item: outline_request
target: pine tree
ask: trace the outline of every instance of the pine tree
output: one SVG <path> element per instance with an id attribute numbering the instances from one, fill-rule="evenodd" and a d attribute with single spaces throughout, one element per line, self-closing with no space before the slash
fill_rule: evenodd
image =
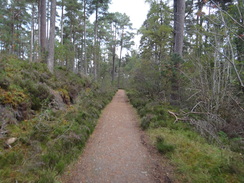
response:
<path id="1" fill-rule="evenodd" d="M 185 0 L 174 0 L 174 53 L 179 54 L 181 56 L 182 56 L 183 46 L 184 32 L 184 28 L 185 10 Z"/>
<path id="2" fill-rule="evenodd" d="M 46 48 L 47 44 L 46 27 L 46 0 L 39 0 L 39 8 L 40 24 L 40 36 L 39 41 L 40 39 L 41 55 L 41 59 L 44 63 L 45 62 L 46 56 L 47 46 Z"/>
<path id="3" fill-rule="evenodd" d="M 55 39 L 55 28 L 56 12 L 56 0 L 52 0 L 51 3 L 51 13 L 50 24 L 50 28 L 49 45 L 48 59 L 48 63 L 47 63 L 49 71 L 53 73 L 54 65 L 54 55 Z"/>
<path id="4" fill-rule="evenodd" d="M 110 0 L 92 0 L 89 9 L 90 13 L 95 12 L 94 32 L 94 51 L 93 55 L 94 73 L 94 78 L 97 79 L 98 73 L 98 68 L 99 62 L 98 64 L 99 46 L 97 39 L 98 39 L 98 28 L 99 20 L 100 16 L 102 16 L 107 12 L 109 3 L 110 3 Z"/>

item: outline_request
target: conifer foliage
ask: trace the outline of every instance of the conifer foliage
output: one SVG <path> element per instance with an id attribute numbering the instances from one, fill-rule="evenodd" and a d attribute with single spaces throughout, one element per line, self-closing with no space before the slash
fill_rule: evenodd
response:
<path id="1" fill-rule="evenodd" d="M 113 78 L 118 77 L 118 69 L 120 54 L 119 47 L 123 49 L 130 49 L 133 44 L 130 43 L 132 38 L 133 32 L 132 28 L 126 29 L 131 25 L 129 17 L 126 15 L 115 16 L 111 17 L 111 13 L 107 13 L 111 0 L 82 0 L 26 0 L 21 1 L 15 0 L 11 1 L 3 0 L 1 2 L 0 15 L 1 20 L 0 25 L 0 53 L 5 54 L 17 55 L 19 58 L 33 62 L 42 62 L 47 64 L 49 71 L 53 72 L 55 66 L 64 67 L 73 72 L 91 76 L 98 80 L 107 77 Z M 109 24 L 110 21 L 117 22 L 117 34 L 121 34 L 116 40 L 123 44 L 116 44 L 115 49 L 112 54 L 109 48 L 109 39 L 114 36 L 113 28 L 113 24 Z M 121 33 L 122 30 L 129 33 L 126 36 Z M 91 16 L 96 16 L 93 23 Z M 124 36 L 121 42 L 121 35 Z M 127 18 L 125 23 L 123 18 Z M 103 69 L 107 69 L 105 73 Z M 114 61 L 114 66 L 111 65 Z"/>

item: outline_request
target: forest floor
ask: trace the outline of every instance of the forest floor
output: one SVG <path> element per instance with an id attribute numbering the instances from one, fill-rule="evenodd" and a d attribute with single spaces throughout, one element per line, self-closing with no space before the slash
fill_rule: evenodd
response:
<path id="1" fill-rule="evenodd" d="M 144 132 L 140 130 L 139 123 L 139 119 L 134 108 L 130 104 L 124 90 L 119 90 L 114 97 L 112 101 L 104 110 L 93 133 L 87 143 L 82 155 L 78 160 L 78 161 L 71 165 L 61 178 L 62 183 L 148 183 L 173 182 L 170 178 L 173 171 L 169 164 L 160 157 L 155 149 L 150 144 L 148 138 Z"/>

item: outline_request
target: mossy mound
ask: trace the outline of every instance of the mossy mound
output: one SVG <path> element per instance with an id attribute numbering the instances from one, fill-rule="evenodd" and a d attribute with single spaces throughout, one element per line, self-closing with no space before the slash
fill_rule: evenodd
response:
<path id="1" fill-rule="evenodd" d="M 97 83 L 92 82 L 88 77 L 81 77 L 62 68 L 56 68 L 54 74 L 50 73 L 45 64 L 37 63 L 31 63 L 8 56 L 0 58 L 0 180 L 4 182 L 55 182 L 56 177 L 63 172 L 65 167 L 81 153 L 87 139 L 93 131 L 100 113 L 103 108 L 111 99 L 114 94 L 115 90 L 111 88 L 107 90 L 100 90 Z M 13 137 L 17 139 L 13 144 L 6 144 L 6 141 Z"/>

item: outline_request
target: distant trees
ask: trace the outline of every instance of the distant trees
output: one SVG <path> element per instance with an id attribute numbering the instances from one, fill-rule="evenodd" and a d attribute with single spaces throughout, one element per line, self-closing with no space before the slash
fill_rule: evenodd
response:
<path id="1" fill-rule="evenodd" d="M 0 3 L 0 48 L 1 52 L 9 53 L 10 54 L 14 54 L 20 57 L 24 56 L 27 49 L 26 45 L 28 42 L 28 37 L 27 32 L 25 28 L 28 24 L 30 16 L 29 15 L 27 11 L 27 8 L 24 1 L 11 1 L 11 5 L 8 0 L 2 0 Z"/>
<path id="2" fill-rule="evenodd" d="M 117 13 L 110 14 L 110 16 L 108 22 L 111 23 L 110 27 L 111 33 L 112 35 L 110 39 L 108 36 L 108 43 L 111 48 L 110 48 L 112 56 L 112 83 L 114 83 L 115 73 L 115 68 L 116 48 L 119 47 L 120 47 L 120 49 L 118 55 L 119 56 L 118 61 L 118 87 L 120 87 L 121 72 L 122 52 L 124 48 L 129 49 L 134 44 L 131 40 L 134 35 L 135 34 L 131 32 L 132 28 L 132 24 L 130 21 L 129 17 L 125 14 L 123 14 L 116 12 Z"/>
<path id="3" fill-rule="evenodd" d="M 110 2 L 110 0 L 92 0 L 90 6 L 90 13 L 95 12 L 95 16 L 94 31 L 94 52 L 93 54 L 94 76 L 97 80 L 98 64 L 99 66 L 98 59 L 99 50 L 98 45 L 99 47 L 98 40 L 98 27 L 100 15 L 103 16 L 108 9 L 108 6 Z"/>
<path id="4" fill-rule="evenodd" d="M 53 72 L 54 65 L 64 67 L 73 72 L 92 76 L 98 80 L 103 76 L 104 72 L 100 73 L 101 65 L 106 66 L 106 70 L 109 70 L 112 64 L 109 56 L 110 51 L 106 41 L 115 35 L 111 31 L 111 24 L 106 23 L 110 19 L 108 11 L 110 0 L 84 0 L 80 1 L 76 0 L 25 0 L 21 1 L 15 0 L 11 1 L 3 0 L 0 3 L 0 53 L 14 54 L 23 59 L 28 59 L 32 62 L 37 62 L 41 61 L 47 64 L 50 71 Z M 121 46 L 122 49 L 131 45 L 126 41 L 132 39 L 132 33 L 129 37 L 127 32 L 133 32 L 133 30 L 126 30 Z M 114 65 L 119 64 L 119 52 L 114 52 Z M 91 23 L 89 19 L 93 13 L 95 16 L 95 21 Z M 119 46 L 117 42 L 115 47 Z M 121 37 L 122 34 L 117 34 Z M 118 26 L 121 31 L 122 28 Z M 117 33 L 121 33 L 119 30 Z M 120 41 L 121 39 L 116 40 Z"/>
<path id="5" fill-rule="evenodd" d="M 173 18 L 172 10 L 167 4 L 162 1 L 150 1 L 150 8 L 147 17 L 139 31 L 142 35 L 140 43 L 140 61 L 138 61 L 136 65 L 133 66 L 136 68 L 131 68 L 133 72 L 128 75 L 133 75 L 133 85 L 138 90 L 146 95 L 152 96 L 156 96 L 163 92 L 166 97 L 167 95 L 167 100 L 171 93 L 170 86 L 170 79 L 172 76 L 171 65 L 170 61 L 169 63 L 170 56 L 173 52 L 173 23 Z M 136 59 L 134 55 L 133 60 Z M 129 59 L 129 64 L 131 64 Z"/>
<path id="6" fill-rule="evenodd" d="M 163 63 L 165 58 L 171 53 L 173 52 L 173 49 L 171 45 L 173 41 L 172 37 L 173 39 L 172 33 L 173 29 L 171 25 L 170 25 L 172 21 L 172 16 L 171 11 L 167 4 L 162 2 L 161 0 L 158 4 L 156 0 L 151 3 L 151 7 L 148 13 L 147 18 L 144 22 L 142 27 L 139 30 L 142 35 L 141 41 L 140 42 L 140 46 L 142 54 L 143 57 L 151 60 L 158 64 Z"/>

